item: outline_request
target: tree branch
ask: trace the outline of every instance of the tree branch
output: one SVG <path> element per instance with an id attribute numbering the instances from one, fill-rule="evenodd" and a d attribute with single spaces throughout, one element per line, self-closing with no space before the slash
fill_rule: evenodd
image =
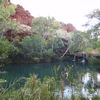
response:
<path id="1" fill-rule="evenodd" d="M 70 48 L 69 46 L 64 53 L 60 58 L 63 58 Z"/>

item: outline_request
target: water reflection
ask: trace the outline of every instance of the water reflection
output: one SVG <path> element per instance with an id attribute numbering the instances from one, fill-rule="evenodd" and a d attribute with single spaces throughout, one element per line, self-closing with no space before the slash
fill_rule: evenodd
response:
<path id="1" fill-rule="evenodd" d="M 97 73 L 97 82 L 100 82 L 100 73 Z"/>
<path id="2" fill-rule="evenodd" d="M 72 95 L 72 91 L 74 95 L 83 95 L 83 96 L 88 98 L 92 98 L 97 95 L 100 96 L 100 87 L 97 86 L 100 86 L 100 73 L 96 73 L 95 77 L 94 75 L 93 77 L 92 73 L 87 72 L 83 74 L 85 75 L 82 76 L 82 81 L 81 79 L 82 83 L 80 83 L 77 85 L 76 86 L 75 88 L 74 86 L 74 91 L 71 90 L 73 89 L 69 86 L 65 86 L 64 94 L 65 98 L 67 97 L 71 97 Z M 81 84 L 80 91 L 77 91 L 76 87 L 79 85 L 80 84 Z M 79 81 L 78 79 L 77 81 Z"/>
<path id="3" fill-rule="evenodd" d="M 52 71 L 53 73 L 54 68 L 56 69 L 59 65 L 60 67 L 60 73 L 59 77 L 63 79 L 64 81 L 64 95 L 65 97 L 69 97 L 73 94 L 77 95 L 81 95 L 79 94 L 86 96 L 86 97 L 92 94 L 93 95 L 100 95 L 100 74 L 96 69 L 100 68 L 100 66 L 98 65 L 93 66 L 91 65 L 82 64 L 78 64 L 74 62 L 58 62 L 60 63 L 56 62 L 58 63 L 52 63 L 36 64 L 32 64 L 16 65 L 11 65 L 1 68 L 0 71 L 3 71 L 0 74 L 0 78 L 5 80 L 9 83 L 13 82 L 15 80 L 19 79 L 21 77 L 28 77 L 32 74 L 36 74 L 39 78 L 42 78 L 46 76 L 53 76 Z"/>

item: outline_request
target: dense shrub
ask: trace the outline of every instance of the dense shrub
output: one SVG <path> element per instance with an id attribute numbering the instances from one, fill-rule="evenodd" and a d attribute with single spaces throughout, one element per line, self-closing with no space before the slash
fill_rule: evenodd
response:
<path id="1" fill-rule="evenodd" d="M 0 37 L 0 60 L 1 64 L 3 62 L 9 63 L 6 61 L 9 60 L 9 56 L 13 53 L 17 51 L 17 48 L 12 44 L 14 43 L 9 42 L 9 41 L 2 37 Z"/>
<path id="2" fill-rule="evenodd" d="M 60 96 L 59 98 L 56 94 L 55 96 L 56 83 L 55 79 L 53 77 L 51 78 L 47 77 L 49 78 L 44 78 L 43 82 L 42 80 L 41 82 L 40 80 L 35 77 L 37 76 L 32 76 L 29 78 L 27 78 L 27 80 L 24 86 L 21 88 L 17 90 L 13 89 L 15 88 L 11 89 L 9 89 L 6 93 L 5 91 L 7 90 L 5 90 L 1 93 L 0 94 L 0 100 L 6 99 L 15 100 L 60 100 Z"/>

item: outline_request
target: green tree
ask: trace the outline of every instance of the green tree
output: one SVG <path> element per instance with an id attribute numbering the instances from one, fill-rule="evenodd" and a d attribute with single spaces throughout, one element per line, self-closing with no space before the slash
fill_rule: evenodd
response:
<path id="1" fill-rule="evenodd" d="M 15 12 L 15 10 L 16 6 L 14 5 L 10 5 L 6 7 L 5 8 L 3 4 L 1 4 L 0 7 L 0 32 L 3 32 L 7 30 L 8 29 L 16 29 L 17 23 L 14 21 L 10 19 L 10 15 L 14 14 Z"/>
<path id="2" fill-rule="evenodd" d="M 98 36 L 99 38 L 100 35 L 100 10 L 98 9 L 93 10 L 90 14 L 87 15 L 87 16 L 89 20 L 89 23 L 86 24 L 91 28 L 87 31 L 92 37 L 91 40 L 91 44 L 93 49 L 97 49 L 100 51 L 100 49 L 98 49 L 100 47 L 100 46 L 99 42 L 100 44 Z M 95 24 L 90 24 L 93 23 Z"/>
<path id="3" fill-rule="evenodd" d="M 44 17 L 38 17 L 34 19 L 33 18 L 32 28 L 33 32 L 39 33 L 39 34 L 43 35 L 44 33 L 48 33 L 49 31 L 49 33 L 53 32 L 59 28 L 60 27 L 60 23 L 58 22 L 53 18 L 47 17 L 48 18 Z"/>
<path id="4" fill-rule="evenodd" d="M 14 52 L 15 52 L 16 49 L 13 44 L 9 42 L 9 41 L 2 37 L 0 37 L 0 63 L 9 63 L 5 61 L 9 60 L 9 56 Z"/>
<path id="5" fill-rule="evenodd" d="M 41 35 L 35 34 L 37 35 L 34 35 L 30 37 L 28 36 L 23 39 L 19 44 L 19 48 L 18 46 L 19 50 L 19 52 L 22 56 L 23 54 L 23 57 L 28 58 L 32 59 L 31 60 L 36 58 L 41 59 L 43 59 L 48 60 L 46 59 L 50 60 L 52 56 L 53 57 L 54 57 L 56 53 L 55 54 L 55 50 L 56 50 L 62 47 L 63 45 L 62 41 L 58 38 L 54 37 L 56 38 L 50 38 L 47 40 L 43 37 Z"/>
<path id="6" fill-rule="evenodd" d="M 68 39 L 68 46 L 70 53 L 74 53 L 78 51 L 84 51 L 86 48 L 90 46 L 90 44 L 88 43 L 90 43 L 88 34 L 84 32 L 80 32 L 76 31 L 78 32 L 70 33 L 71 34 L 69 38 Z"/>
<path id="7" fill-rule="evenodd" d="M 89 22 L 85 25 L 90 25 L 91 26 L 92 24 L 91 30 L 93 31 L 97 31 L 99 29 L 100 25 L 100 10 L 98 9 L 93 10 L 89 15 L 88 13 L 87 17 L 89 20 Z M 94 24 L 90 23 L 93 22 L 94 22 Z"/>
<path id="8" fill-rule="evenodd" d="M 41 57 L 43 54 L 45 46 L 45 40 L 43 39 L 44 38 L 38 35 L 35 35 L 31 37 L 25 37 L 22 41 L 21 43 L 20 41 L 21 48 L 20 46 L 20 51 L 22 54 L 23 55 L 27 57 L 33 58 L 34 57 Z"/>
<path id="9" fill-rule="evenodd" d="M 73 54 L 79 51 L 84 51 L 87 47 L 91 47 L 90 42 L 90 35 L 84 32 L 77 31 L 69 34 L 67 32 L 65 36 L 64 35 L 65 38 L 64 39 L 68 42 L 65 43 L 66 47 L 65 46 L 66 49 L 64 53 L 62 54 L 61 58 L 62 58 L 69 52 Z M 63 44 L 64 44 L 64 43 L 63 42 Z M 63 47 L 64 47 L 64 46 L 63 45 Z"/>

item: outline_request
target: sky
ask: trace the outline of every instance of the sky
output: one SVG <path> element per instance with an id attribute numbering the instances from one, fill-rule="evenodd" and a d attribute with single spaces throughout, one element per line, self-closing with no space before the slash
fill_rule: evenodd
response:
<path id="1" fill-rule="evenodd" d="M 82 30 L 83 30 L 84 32 L 85 28 L 81 26 L 84 25 L 88 20 L 86 16 L 88 14 L 95 9 L 98 9 L 96 8 L 100 9 L 100 0 L 11 0 L 11 2 L 15 4 L 19 4 L 23 6 L 26 10 L 30 10 L 29 11 L 34 17 L 43 16 L 45 17 L 50 16 L 55 18 L 56 20 L 61 21 L 67 24 L 67 23 L 71 23 L 77 28 L 75 29 Z"/>

